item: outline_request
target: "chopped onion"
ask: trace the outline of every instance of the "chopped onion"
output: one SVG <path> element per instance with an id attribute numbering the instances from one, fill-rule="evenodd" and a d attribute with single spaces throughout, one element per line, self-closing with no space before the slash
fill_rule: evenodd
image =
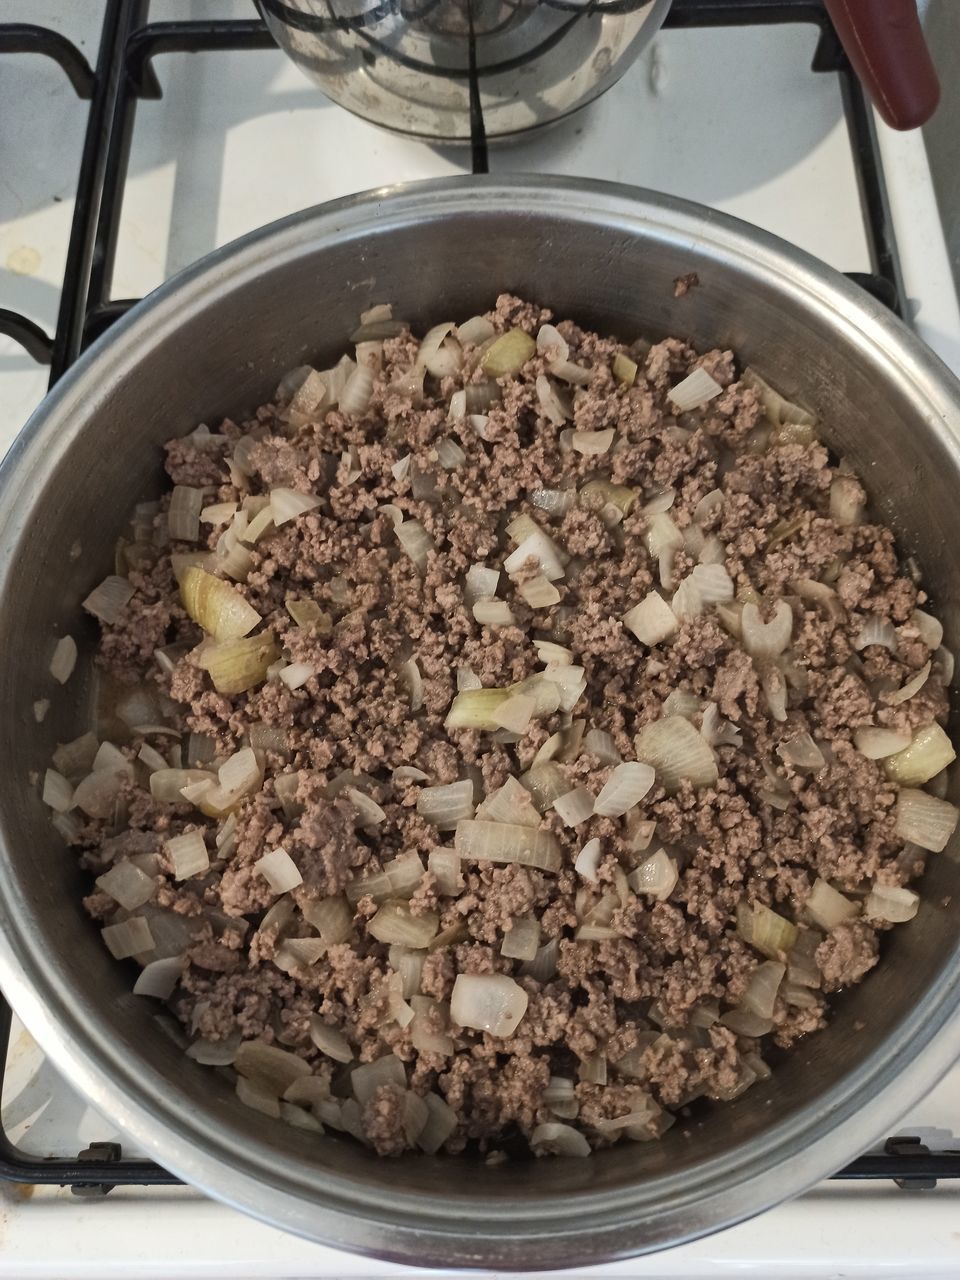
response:
<path id="1" fill-rule="evenodd" d="M 516 919 L 505 934 L 500 951 L 504 957 L 528 962 L 534 959 L 539 948 L 540 926 L 536 918 Z"/>
<path id="2" fill-rule="evenodd" d="M 530 501 L 536 506 L 551 515 L 561 517 L 571 510 L 576 500 L 576 491 L 572 489 L 541 489 L 534 489 L 530 494 Z"/>
<path id="3" fill-rule="evenodd" d="M 771 658 L 779 656 L 786 648 L 790 642 L 793 623 L 793 616 L 789 604 L 781 600 L 775 605 L 772 620 L 768 623 L 763 623 L 758 606 L 752 602 L 744 604 L 741 616 L 742 635 L 744 647 L 751 656 L 761 658 Z"/>
<path id="4" fill-rule="evenodd" d="M 436 550 L 436 544 L 419 521 L 411 519 L 405 521 L 396 528 L 395 533 L 402 547 L 420 573 L 425 572 L 428 557 L 430 552 Z"/>
<path id="5" fill-rule="evenodd" d="M 170 537 L 175 540 L 195 542 L 199 536 L 199 525 L 204 495 L 203 489 L 176 484 L 173 489 L 168 514 L 168 529 Z"/>
<path id="6" fill-rule="evenodd" d="M 100 931 L 103 940 L 114 959 L 120 960 L 143 954 L 154 950 L 156 945 L 148 922 L 143 916 L 134 916 L 124 921 L 107 926 Z"/>
<path id="7" fill-rule="evenodd" d="M 865 507 L 865 493 L 859 481 L 853 475 L 837 474 L 831 483 L 829 501 L 829 513 L 831 518 L 843 527 L 854 527 L 862 523 Z"/>
<path id="8" fill-rule="evenodd" d="M 638 369 L 638 365 L 624 353 L 618 352 L 614 357 L 612 364 L 612 372 L 616 381 L 628 387 L 634 386 Z"/>
<path id="9" fill-rule="evenodd" d="M 960 813 L 954 805 L 917 789 L 902 788 L 897 797 L 895 833 L 904 840 L 928 851 L 941 852 L 955 831 Z"/>
<path id="10" fill-rule="evenodd" d="M 91 773 L 78 784 L 73 796 L 73 804 L 84 812 L 88 817 L 105 820 L 113 817 L 117 799 L 128 779 L 126 772 L 111 770 L 98 770 Z"/>
<path id="11" fill-rule="evenodd" d="M 530 1146 L 537 1156 L 548 1155 L 574 1157 L 588 1157 L 591 1153 L 590 1144 L 585 1136 L 578 1130 L 572 1126 L 556 1122 L 538 1124 L 532 1132 L 530 1138 Z"/>
<path id="12" fill-rule="evenodd" d="M 858 751 L 868 759 L 881 759 L 894 755 L 910 745 L 911 734 L 887 728 L 872 726 L 863 726 L 853 731 L 853 741 Z"/>
<path id="13" fill-rule="evenodd" d="M 501 974 L 470 975 L 461 973 L 456 978 L 451 996 L 450 1009 L 452 1021 L 462 1027 L 469 1027 L 499 1037 L 511 1036 L 526 1012 L 528 1001 L 527 992 L 513 979 Z"/>
<path id="14" fill-rule="evenodd" d="M 894 706 L 899 705 L 913 697 L 925 685 L 931 670 L 931 662 L 929 661 L 917 673 L 898 690 L 885 696 L 885 700 L 888 705 Z"/>
<path id="15" fill-rule="evenodd" d="M 572 416 L 573 412 L 572 407 L 546 375 L 542 374 L 537 377 L 535 385 L 540 408 L 545 417 L 555 426 L 563 426 Z"/>
<path id="16" fill-rule="evenodd" d="M 823 879 L 818 878 L 815 882 L 812 890 L 804 905 L 808 914 L 819 927 L 827 931 L 858 914 L 859 909 L 858 904 L 847 898 Z"/>
<path id="17" fill-rule="evenodd" d="M 311 1074 L 311 1067 L 299 1056 L 258 1039 L 241 1042 L 236 1050 L 233 1065 L 240 1076 L 255 1083 L 275 1097 L 279 1097 L 298 1079 Z"/>
<path id="18" fill-rule="evenodd" d="M 918 609 L 911 614 L 910 623 L 926 647 L 932 651 L 937 650 L 942 643 L 944 633 L 942 624 L 936 618 Z"/>
<path id="19" fill-rule="evenodd" d="M 504 823 L 466 820 L 458 823 L 454 839 L 455 847 L 462 857 L 498 863 L 517 863 L 547 871 L 558 871 L 561 864 L 561 849 L 555 837 L 549 831 L 532 829 L 524 826 Z"/>
<path id="20" fill-rule="evenodd" d="M 620 763 L 622 758 L 611 735 L 604 730 L 592 729 L 586 732 L 583 741 L 583 748 L 597 758 L 604 765 L 616 765 Z"/>
<path id="21" fill-rule="evenodd" d="M 569 665 L 564 667 L 548 668 L 543 674 L 543 680 L 549 681 L 558 686 L 559 690 L 559 709 L 567 713 L 573 710 L 586 688 L 586 680 L 584 668 L 580 666 Z"/>
<path id="22" fill-rule="evenodd" d="M 70 810 L 74 804 L 74 787 L 63 775 L 52 769 L 48 768 L 45 773 L 42 795 L 43 803 L 58 813 L 64 813 Z"/>
<path id="23" fill-rule="evenodd" d="M 374 828 L 386 820 L 386 812 L 369 795 L 355 787 L 348 786 L 343 789 L 343 795 L 352 804 L 357 816 L 357 825 L 364 828 Z"/>
<path id="24" fill-rule="evenodd" d="M 678 790 L 683 781 L 687 780 L 696 788 L 714 784 L 717 780 L 718 774 L 715 754 L 695 728 L 682 716 L 671 716 L 644 727 L 635 739 L 635 747 L 638 758 L 654 768 L 657 778 L 669 795 Z"/>
<path id="25" fill-rule="evenodd" d="M 674 635 L 679 627 L 678 618 L 671 607 L 657 591 L 651 591 L 640 603 L 624 614 L 622 619 L 623 625 L 643 643 L 653 646 L 658 644 Z"/>
<path id="26" fill-rule="evenodd" d="M 278 528 L 305 513 L 315 509 L 321 505 L 321 498 L 285 487 L 277 487 L 270 490 L 270 508 L 273 522 Z"/>
<path id="27" fill-rule="evenodd" d="M 262 771 L 254 750 L 248 746 L 233 754 L 219 766 L 218 779 L 221 787 L 226 791 L 238 794 L 248 794 L 259 789 L 262 783 Z"/>
<path id="28" fill-rule="evenodd" d="M 730 722 L 722 720 L 716 703 L 706 703 L 703 711 L 701 729 L 701 733 L 705 741 L 711 746 L 729 745 L 739 747 L 743 745 L 742 737 Z"/>
<path id="29" fill-rule="evenodd" d="M 822 769 L 826 762 L 822 752 L 808 732 L 800 732 L 781 742 L 777 748 L 777 752 L 785 762 L 801 768 Z"/>
<path id="30" fill-rule="evenodd" d="M 463 819 L 472 817 L 475 811 L 474 798 L 474 786 L 472 780 L 466 779 L 454 783 L 423 788 L 419 793 L 417 799 L 417 812 L 424 820 L 433 824 L 442 830 L 452 830 Z"/>
<path id="31" fill-rule="evenodd" d="M 172 996 L 180 980 L 182 969 L 182 959 L 179 955 L 151 961 L 146 964 L 138 976 L 133 988 L 133 994 L 145 996 L 166 1001 Z"/>
<path id="32" fill-rule="evenodd" d="M 529 561 L 533 561 L 538 565 L 541 572 L 548 580 L 553 581 L 564 577 L 564 554 L 553 540 L 541 530 L 536 530 L 517 544 L 516 549 L 504 560 L 504 568 L 511 577 L 523 571 Z"/>
<path id="33" fill-rule="evenodd" d="M 126 911 L 135 911 L 152 898 L 156 887 L 154 880 L 129 860 L 124 860 L 115 864 L 96 880 L 97 887 L 108 894 Z"/>
<path id="34" fill-rule="evenodd" d="M 578 853 L 574 866 L 575 871 L 585 879 L 595 884 L 599 882 L 598 869 L 602 854 L 602 848 L 599 839 L 595 838 L 588 841 Z"/>
<path id="35" fill-rule="evenodd" d="M 374 373 L 366 364 L 358 364 L 353 367 L 339 394 L 338 403 L 341 412 L 348 415 L 360 415 L 366 411 L 372 395 L 374 380 Z"/>
<path id="36" fill-rule="evenodd" d="M 310 1016 L 309 1025 L 309 1033 L 311 1041 L 320 1052 L 337 1062 L 347 1063 L 353 1060 L 354 1054 L 349 1044 L 341 1032 L 322 1021 L 319 1015 L 315 1014 Z"/>
<path id="37" fill-rule="evenodd" d="M 350 1074 L 351 1087 L 358 1103 L 363 1106 L 371 1100 L 378 1089 L 386 1085 L 392 1085 L 402 1090 L 406 1089 L 406 1075 L 403 1062 L 393 1053 L 388 1053 L 374 1061 L 355 1067 Z"/>
<path id="38" fill-rule="evenodd" d="M 564 824 L 569 827 L 575 827 L 588 820 L 594 813 L 595 799 L 593 793 L 583 787 L 576 787 L 555 798 L 553 808 Z"/>
<path id="39" fill-rule="evenodd" d="M 205 649 L 200 657 L 200 663 L 209 673 L 217 692 L 224 694 L 233 694 L 245 692 L 266 680 L 267 669 L 279 658 L 279 651 L 272 635 L 264 633 L 256 636 L 248 636 L 215 644 Z"/>
<path id="40" fill-rule="evenodd" d="M 463 881 L 460 870 L 461 857 L 456 850 L 444 847 L 432 849 L 428 856 L 428 870 L 433 876 L 436 882 L 438 892 L 445 896 L 457 896 L 463 888 Z"/>
<path id="41" fill-rule="evenodd" d="M 762 1017 L 749 1010 L 737 1008 L 724 1013 L 720 1019 L 720 1023 L 738 1035 L 754 1038 L 760 1037 L 769 1033 L 773 1027 L 771 1019 Z M 743 1090 L 739 1088 L 730 1094 L 724 1093 L 721 1100 L 730 1100 Z M 716 1097 L 722 1097 L 718 1091 Z M 751 1074 L 750 1084 L 753 1079 Z"/>
<path id="42" fill-rule="evenodd" d="M 741 1007 L 761 1018 L 768 1019 L 772 1018 L 778 992 L 787 968 L 783 963 L 769 960 L 760 964 L 751 976 L 750 981 L 740 1000 Z"/>
<path id="43" fill-rule="evenodd" d="M 273 1119 L 279 1119 L 281 1115 L 281 1105 L 275 1093 L 258 1081 L 251 1081 L 240 1075 L 236 1082 L 235 1090 L 238 1099 L 249 1108 L 266 1115 Z"/>
<path id="44" fill-rule="evenodd" d="M 82 601 L 83 608 L 98 618 L 102 623 L 111 624 L 118 622 L 124 609 L 134 594 L 134 587 L 126 578 L 110 575 Z"/>
<path id="45" fill-rule="evenodd" d="M 625 762 L 615 766 L 608 780 L 601 790 L 594 803 L 594 813 L 600 816 L 615 817 L 621 816 L 643 799 L 654 785 L 656 778 L 654 770 L 649 764 L 637 762 Z"/>
<path id="46" fill-rule="evenodd" d="M 77 659 L 77 644 L 71 635 L 65 635 L 57 641 L 49 666 L 50 673 L 56 681 L 62 685 L 66 683 L 73 672 Z"/>
<path id="47" fill-rule="evenodd" d="M 913 919 L 917 913 L 919 904 L 919 895 L 910 889 L 891 885 L 875 884 L 864 904 L 864 915 L 871 919 L 878 919 L 893 923 L 902 923 Z"/>
<path id="48" fill-rule="evenodd" d="M 480 819 L 493 822 L 510 823 L 530 827 L 540 827 L 540 816 L 533 803 L 529 792 L 517 779 L 511 776 L 504 784 L 489 795 L 478 808 L 476 816 Z"/>
<path id="49" fill-rule="evenodd" d="M 209 857 L 202 830 L 196 830 L 172 838 L 164 842 L 165 854 L 176 880 L 183 880 L 207 871 L 209 867 Z"/>
<path id="50" fill-rule="evenodd" d="M 816 426 L 816 419 L 810 412 L 787 400 L 770 386 L 754 369 L 746 368 L 741 375 L 741 383 L 757 392 L 758 397 L 765 410 L 769 422 L 774 426 L 789 423 L 807 426 Z"/>
<path id="51" fill-rule="evenodd" d="M 554 803 L 557 797 L 570 790 L 571 785 L 562 769 L 551 761 L 536 764 L 519 778 L 522 785 L 529 791 L 538 810 L 543 813 Z"/>
<path id="52" fill-rule="evenodd" d="M 435 1093 L 427 1093 L 423 1098 L 429 1112 L 427 1121 L 417 1138 L 417 1144 L 426 1154 L 435 1154 L 455 1131 L 459 1122 L 457 1114 L 444 1099 Z"/>
<path id="53" fill-rule="evenodd" d="M 482 356 L 480 366 L 491 378 L 500 378 L 518 373 L 523 366 L 536 352 L 536 344 L 533 338 L 520 329 L 515 328 L 508 331 L 495 340 Z"/>
<path id="54" fill-rule="evenodd" d="M 884 768 L 888 777 L 902 786 L 920 786 L 932 779 L 957 757 L 949 738 L 939 724 L 933 723 L 915 731 L 910 745 L 895 754 L 888 756 L 884 761 Z"/>
<path id="55" fill-rule="evenodd" d="M 500 571 L 489 567 L 481 563 L 474 563 L 468 570 L 465 576 L 464 591 L 464 600 L 467 605 L 471 605 L 479 600 L 490 599 L 495 596 L 499 583 Z"/>
<path id="56" fill-rule="evenodd" d="M 859 651 L 873 645 L 884 647 L 896 654 L 897 649 L 897 637 L 895 629 L 890 621 L 874 615 L 869 615 L 865 619 L 853 643 L 853 647 Z"/>
<path id="57" fill-rule="evenodd" d="M 268 883 L 276 893 L 283 894 L 303 883 L 302 875 L 293 860 L 283 848 L 278 847 L 264 855 L 254 863 L 254 868 Z"/>
<path id="58" fill-rule="evenodd" d="M 316 675 L 315 669 L 307 663 L 299 662 L 293 662 L 283 667 L 278 673 L 278 679 L 289 691 L 294 691 L 302 687 L 312 678 Z"/>
<path id="59" fill-rule="evenodd" d="M 478 600 L 473 605 L 472 612 L 476 621 L 482 625 L 494 627 L 515 625 L 516 619 L 508 603 L 500 600 Z"/>
<path id="60" fill-rule="evenodd" d="M 577 452 L 585 456 L 595 456 L 605 453 L 610 449 L 616 434 L 613 428 L 602 430 L 591 431 L 579 430 L 573 430 L 570 439 L 571 447 Z"/>
<path id="61" fill-rule="evenodd" d="M 723 388 L 704 368 L 698 367 L 679 383 L 666 393 L 678 412 L 686 412 L 701 406 L 722 393 Z"/>
<path id="62" fill-rule="evenodd" d="M 690 578 L 705 606 L 732 601 L 734 597 L 734 584 L 723 564 L 698 564 L 693 568 Z"/>
<path id="63" fill-rule="evenodd" d="M 551 324 L 544 324 L 539 329 L 536 340 L 536 349 L 550 361 L 566 361 L 569 356 L 569 345 L 556 327 Z"/>
<path id="64" fill-rule="evenodd" d="M 426 948 L 436 935 L 439 924 L 439 916 L 433 912 L 424 912 L 415 916 L 406 902 L 388 900 L 366 924 L 367 931 L 380 942 L 391 944 L 396 943 L 415 949 Z"/>
<path id="65" fill-rule="evenodd" d="M 678 881 L 677 863 L 660 848 L 627 876 L 627 884 L 635 893 L 649 895 L 658 900 L 666 900 L 672 892 Z"/>
<path id="66" fill-rule="evenodd" d="M 761 903 L 749 904 L 742 900 L 737 907 L 737 934 L 748 944 L 772 960 L 777 960 L 792 948 L 797 940 L 798 932 L 796 926 Z"/>
<path id="67" fill-rule="evenodd" d="M 421 859 L 416 852 L 412 851 L 385 864 L 381 873 L 350 882 L 345 891 L 348 902 L 356 904 L 363 896 L 371 896 L 378 904 L 392 898 L 411 898 L 422 881 L 424 869 Z"/>
<path id="68" fill-rule="evenodd" d="M 457 337 L 462 344 L 479 346 L 495 336 L 495 330 L 493 326 L 485 317 L 479 315 L 470 318 L 462 324 L 456 327 Z"/>

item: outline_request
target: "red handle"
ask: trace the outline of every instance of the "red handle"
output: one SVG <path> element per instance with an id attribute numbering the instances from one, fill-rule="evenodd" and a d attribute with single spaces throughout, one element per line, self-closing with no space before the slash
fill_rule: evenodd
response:
<path id="1" fill-rule="evenodd" d="M 940 94 L 939 81 L 924 38 L 915 0 L 825 0 L 827 9 L 850 62 L 884 120 L 894 128 L 902 130 L 914 128 L 926 122 L 936 109 Z"/>

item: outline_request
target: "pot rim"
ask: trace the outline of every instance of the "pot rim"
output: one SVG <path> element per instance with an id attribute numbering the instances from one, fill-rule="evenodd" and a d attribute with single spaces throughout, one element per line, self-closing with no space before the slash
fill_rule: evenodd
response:
<path id="1" fill-rule="evenodd" d="M 947 965 L 876 1053 L 825 1091 L 814 1116 L 807 1110 L 773 1124 L 765 1133 L 691 1170 L 649 1175 L 640 1185 L 492 1202 L 453 1193 L 442 1202 L 392 1186 L 388 1202 L 380 1188 L 325 1168 L 320 1204 L 315 1165 L 289 1158 L 281 1169 L 268 1144 L 227 1126 L 206 1134 L 146 1064 L 126 1058 L 75 1013 L 74 977 L 58 981 L 45 971 L 42 938 L 28 936 L 18 922 L 9 856 L 0 861 L 0 984 L 27 1027 L 67 1078 L 162 1165 L 204 1191 L 274 1225 L 349 1251 L 422 1265 L 540 1269 L 604 1262 L 691 1240 L 736 1223 L 806 1189 L 847 1162 L 893 1126 L 909 1105 L 934 1085 L 960 1054 L 960 965 Z M 296 213 L 214 251 L 168 281 L 129 311 L 77 361 L 31 417 L 0 465 L 0 596 L 9 570 L 10 550 L 29 518 L 30 494 L 61 458 L 112 384 L 136 366 L 138 350 L 148 334 L 173 333 L 185 308 L 202 307 L 205 293 L 224 279 L 234 286 L 267 268 L 329 242 L 363 238 L 411 222 L 496 210 L 524 218 L 555 216 L 708 247 L 712 257 L 773 283 L 802 309 L 819 313 L 845 342 L 898 369 L 926 426 L 944 440 L 960 473 L 960 382 L 908 329 L 864 291 L 809 255 L 741 221 L 674 197 L 606 182 L 548 177 L 459 177 L 381 188 Z M 152 1105 L 143 1100 L 152 1077 Z"/>

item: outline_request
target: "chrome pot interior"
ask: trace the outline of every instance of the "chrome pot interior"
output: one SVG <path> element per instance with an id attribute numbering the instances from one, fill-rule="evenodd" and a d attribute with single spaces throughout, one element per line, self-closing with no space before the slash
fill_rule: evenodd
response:
<path id="1" fill-rule="evenodd" d="M 728 344 L 780 388 L 819 412 L 833 447 L 859 467 L 880 512 L 902 532 L 904 549 L 916 555 L 953 649 L 960 646 L 958 572 L 952 551 L 960 542 L 960 388 L 944 367 L 874 300 L 805 255 L 743 224 L 667 198 L 612 186 L 548 179 L 456 180 L 372 193 L 297 215 L 214 254 L 158 291 L 95 345 L 39 409 L 0 468 L 0 646 L 4 713 L 0 722 L 0 983 L 27 1024 L 71 1080 L 162 1163 L 215 1196 L 307 1237 L 409 1263 L 537 1269 L 593 1263 L 674 1243 L 750 1216 L 844 1164 L 886 1129 L 960 1052 L 957 852 L 932 856 L 919 916 L 888 939 L 881 968 L 838 1001 L 830 1028 L 809 1038 L 746 1096 L 676 1126 L 661 1143 L 622 1145 L 589 1159 L 488 1166 L 467 1160 L 415 1157 L 383 1162 L 347 1139 L 304 1135 L 242 1108 L 226 1080 L 189 1062 L 156 1023 L 153 1003 L 131 996 L 133 970 L 112 961 L 81 907 L 82 879 L 50 827 L 30 773 L 43 769 L 55 744 L 88 727 L 88 671 L 55 695 L 46 669 L 55 635 L 71 630 L 88 649 L 96 633 L 78 603 L 112 565 L 114 542 L 132 504 L 159 492 L 163 440 L 261 402 L 291 365 L 335 358 L 362 308 L 386 299 L 418 327 L 485 309 L 506 288 L 625 338 L 682 334 L 703 347 Z M 694 270 L 700 285 L 675 299 L 672 280 Z M 51 714 L 37 727 L 31 704 L 52 696 Z"/>

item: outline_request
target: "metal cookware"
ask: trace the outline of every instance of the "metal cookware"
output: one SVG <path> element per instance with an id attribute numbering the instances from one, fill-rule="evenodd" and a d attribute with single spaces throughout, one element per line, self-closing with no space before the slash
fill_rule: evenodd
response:
<path id="1" fill-rule="evenodd" d="M 786 394 L 816 410 L 835 449 L 860 469 L 878 509 L 919 563 L 954 651 L 960 644 L 960 385 L 905 327 L 868 295 L 807 255 L 743 223 L 673 199 L 610 185 L 547 179 L 445 181 L 373 192 L 293 216 L 212 254 L 135 307 L 71 369 L 29 422 L 0 468 L 0 760 L 0 984 L 30 1029 L 69 1079 L 160 1162 L 204 1190 L 278 1226 L 346 1248 L 426 1266 L 545 1269 L 598 1262 L 669 1245 L 740 1220 L 800 1191 L 856 1156 L 937 1080 L 960 1052 L 960 942 L 955 905 L 960 899 L 960 842 L 929 861 L 919 916 L 889 937 L 881 968 L 837 1001 L 830 1027 L 803 1040 L 765 1081 L 733 1103 L 704 1108 L 656 1143 L 620 1145 L 586 1160 L 546 1160 L 491 1166 L 465 1159 L 413 1156 L 383 1161 L 348 1139 L 293 1130 L 242 1107 L 227 1080 L 190 1062 L 156 1022 L 154 1004 L 131 994 L 134 972 L 112 960 L 80 905 L 85 882 L 52 829 L 30 775 L 44 768 L 56 743 L 74 737 L 91 723 L 89 659 L 61 692 L 46 671 L 55 636 L 70 631 L 88 656 L 96 631 L 78 603 L 113 564 L 113 546 L 133 503 L 160 491 L 162 441 L 260 403 L 293 365 L 334 359 L 362 309 L 385 299 L 417 326 L 474 314 L 507 288 L 625 338 L 682 334 L 703 347 L 730 346 Z M 700 283 L 676 299 L 672 281 L 692 270 Z M 31 706 L 41 696 L 54 702 L 39 726 Z"/>
<path id="2" fill-rule="evenodd" d="M 659 29 L 670 10 L 670 0 L 258 0 L 259 9 L 278 43 L 332 100 L 366 119 L 396 131 L 447 142 L 507 137 L 550 123 L 587 104 L 616 82 Z M 884 118 L 897 128 L 912 128 L 928 118 L 937 104 L 938 82 L 923 37 L 914 0 L 825 0 L 825 5 L 851 61 Z M 704 20 L 723 22 L 737 5 L 701 0 Z M 812 6 L 796 4 L 798 19 L 806 19 Z M 753 9 L 752 0 L 740 0 L 745 10 Z M 687 7 L 694 11 L 698 0 L 687 0 Z M 789 0 L 780 9 L 789 16 Z"/>

